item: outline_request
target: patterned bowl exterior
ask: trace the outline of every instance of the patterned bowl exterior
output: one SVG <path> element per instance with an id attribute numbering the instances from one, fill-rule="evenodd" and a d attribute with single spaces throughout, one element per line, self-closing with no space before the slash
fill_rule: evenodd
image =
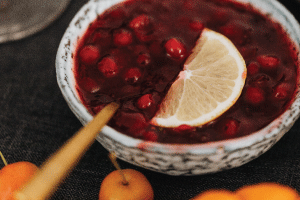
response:
<path id="1" fill-rule="evenodd" d="M 183 144 L 163 144 L 143 141 L 138 139 L 135 139 L 118 132 L 110 127 L 105 126 L 96 138 L 107 150 L 116 152 L 116 154 L 120 159 L 141 167 L 155 171 L 171 175 L 196 175 L 220 171 L 240 166 L 258 157 L 272 147 L 292 126 L 299 116 L 300 96 L 299 92 L 300 88 L 298 79 L 296 95 L 290 107 L 279 117 L 266 127 L 259 131 L 247 136 L 235 139 L 204 144 L 185 145 Z M 64 97 L 70 108 L 84 126 L 93 118 L 81 102 L 75 89 L 73 69 L 73 53 L 76 48 L 78 40 L 84 33 L 90 23 L 95 20 L 98 15 L 108 8 L 124 0 L 90 0 L 87 4 L 82 7 L 71 22 L 62 39 L 57 53 L 56 62 L 57 81 Z M 269 14 L 273 19 L 281 24 L 294 42 L 297 49 L 299 50 L 300 38 L 300 28 L 298 23 L 289 11 L 278 2 L 274 0 L 238 0 L 249 3 L 258 8 L 264 13 Z"/>

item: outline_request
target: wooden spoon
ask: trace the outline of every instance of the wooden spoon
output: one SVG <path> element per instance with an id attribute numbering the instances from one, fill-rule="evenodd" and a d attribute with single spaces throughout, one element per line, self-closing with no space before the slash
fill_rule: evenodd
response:
<path id="1" fill-rule="evenodd" d="M 84 154 L 94 141 L 96 136 L 103 127 L 111 118 L 119 107 L 118 103 L 110 103 L 97 114 L 92 121 L 82 128 L 71 138 L 55 153 L 42 165 L 40 169 L 32 179 L 19 191 L 15 192 L 15 199 L 20 200 L 43 200 L 49 198 L 54 192 L 58 186 L 75 166 Z"/>

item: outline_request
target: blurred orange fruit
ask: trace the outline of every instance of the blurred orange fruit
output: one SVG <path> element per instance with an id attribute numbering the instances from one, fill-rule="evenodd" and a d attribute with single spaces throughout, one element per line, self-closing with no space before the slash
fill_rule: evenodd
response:
<path id="1" fill-rule="evenodd" d="M 242 200 L 298 200 L 299 196 L 296 190 L 287 186 L 275 183 L 262 183 L 258 184 L 252 185 L 242 187 L 236 191 L 236 193 L 240 198 Z"/>
<path id="2" fill-rule="evenodd" d="M 20 162 L 18 162 L 10 164 L 7 165 L 0 170 L 0 200 L 9 200 L 13 199 L 13 192 L 20 188 L 23 185 L 35 174 L 38 169 L 38 167 L 32 163 L 24 161 Z"/>
<path id="3" fill-rule="evenodd" d="M 200 194 L 193 198 L 191 199 L 194 200 L 242 200 L 237 196 L 236 196 L 234 192 L 229 191 L 225 190 L 209 190 Z"/>

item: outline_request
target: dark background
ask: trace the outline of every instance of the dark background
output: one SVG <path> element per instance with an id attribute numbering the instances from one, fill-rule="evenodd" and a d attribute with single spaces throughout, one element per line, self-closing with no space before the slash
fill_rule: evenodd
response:
<path id="1" fill-rule="evenodd" d="M 57 49 L 61 39 L 68 25 L 76 13 L 88 1 L 78 0 L 72 0 L 65 12 L 47 28 L 34 35 L 18 41 L 0 44 L 0 148 L 9 163 L 20 161 L 29 161 L 39 166 L 69 138 L 82 126 L 68 107 L 60 91 L 56 81 L 55 66 L 55 58 Z M 281 183 L 295 188 L 300 192 L 300 121 L 298 120 L 290 131 L 272 148 L 260 157 L 241 167 L 213 174 L 189 177 L 175 177 L 153 172 L 119 161 L 122 168 L 133 168 L 143 173 L 153 186 L 156 200 L 183 200 L 188 199 L 205 190 L 213 188 L 222 188 L 234 190 L 244 185 L 269 181 Z M 88 151 L 83 158 L 65 181 L 58 189 L 52 199 L 58 200 L 97 199 L 101 182 L 107 174 L 115 169 L 107 157 L 108 153 L 97 141 Z M 300 21 L 300 3 L 294 0 L 281 1 Z M 0 161 L 0 168 L 4 166 Z"/>

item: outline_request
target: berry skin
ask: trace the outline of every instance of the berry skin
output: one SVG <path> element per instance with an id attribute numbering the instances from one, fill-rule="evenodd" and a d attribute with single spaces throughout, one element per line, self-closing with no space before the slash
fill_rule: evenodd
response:
<path id="1" fill-rule="evenodd" d="M 158 137 L 156 133 L 153 131 L 146 131 L 148 132 L 144 132 L 143 135 L 145 140 L 154 142 L 157 141 Z"/>
<path id="2" fill-rule="evenodd" d="M 139 55 L 137 59 L 137 63 L 141 66 L 146 66 L 150 63 L 151 59 L 149 54 L 148 54 L 143 53 Z"/>
<path id="3" fill-rule="evenodd" d="M 140 113 L 132 113 L 120 111 L 122 112 L 116 114 L 116 125 L 120 127 L 125 127 L 128 129 L 128 133 L 132 136 L 140 136 L 143 131 L 144 133 L 144 131 L 147 126 L 148 125 L 144 116 Z"/>
<path id="4" fill-rule="evenodd" d="M 138 99 L 137 104 L 138 108 L 142 109 L 146 109 L 152 106 L 154 102 L 152 96 L 152 94 L 146 94 L 142 96 Z"/>
<path id="5" fill-rule="evenodd" d="M 258 73 L 259 71 L 259 64 L 255 62 L 251 62 L 247 67 L 247 74 L 250 75 L 254 75 Z"/>
<path id="6" fill-rule="evenodd" d="M 101 88 L 100 89 L 100 85 L 97 84 L 96 81 L 95 81 L 92 79 L 88 77 L 86 77 L 82 79 L 82 88 L 86 91 L 90 93 L 94 93 L 98 92 Z"/>
<path id="7" fill-rule="evenodd" d="M 189 25 L 190 29 L 194 31 L 198 31 L 201 32 L 204 28 L 205 27 L 203 23 L 198 21 L 193 21 L 189 23 Z"/>
<path id="8" fill-rule="evenodd" d="M 126 46 L 131 44 L 132 42 L 132 33 L 129 31 L 125 29 L 122 29 L 118 31 L 114 34 L 114 44 L 118 46 Z"/>
<path id="9" fill-rule="evenodd" d="M 181 125 L 175 128 L 173 128 L 174 131 L 179 133 L 182 132 L 191 131 L 195 131 L 196 129 L 196 127 L 189 126 L 189 125 L 184 124 L 182 125 Z"/>
<path id="10" fill-rule="evenodd" d="M 274 90 L 273 95 L 275 98 L 275 99 L 279 100 L 283 100 L 287 99 L 288 95 L 289 96 L 291 89 L 291 85 L 290 85 L 286 83 L 280 83 L 280 84 L 276 86 Z"/>
<path id="11" fill-rule="evenodd" d="M 231 118 L 227 118 L 227 120 L 226 118 L 224 122 L 223 120 L 222 127 L 222 132 L 226 138 L 231 138 L 235 136 L 237 134 L 240 122 L 236 120 Z"/>
<path id="12" fill-rule="evenodd" d="M 109 57 L 106 57 L 102 59 L 100 63 L 99 61 L 98 67 L 99 71 L 101 71 L 104 76 L 108 78 L 109 78 L 113 77 L 117 75 L 119 71 L 119 69 L 117 65 L 113 59 Z"/>
<path id="13" fill-rule="evenodd" d="M 265 99 L 264 91 L 261 89 L 257 87 L 250 87 L 246 90 L 245 97 L 245 101 L 250 104 L 253 105 L 258 105 L 262 103 Z"/>
<path id="14" fill-rule="evenodd" d="M 272 56 L 263 55 L 261 55 L 257 57 L 257 60 L 261 66 L 265 69 L 270 70 L 277 68 L 280 62 L 281 61 L 277 58 Z"/>
<path id="15" fill-rule="evenodd" d="M 140 15 L 135 18 L 130 22 L 129 27 L 134 30 L 137 31 L 146 31 L 147 28 L 150 24 L 150 20 L 149 16 L 148 16 L 144 14 Z"/>
<path id="16" fill-rule="evenodd" d="M 90 45 L 83 47 L 80 52 L 79 55 L 80 60 L 84 63 L 90 65 L 95 64 L 98 60 L 100 57 L 100 51 L 97 47 Z"/>
<path id="17" fill-rule="evenodd" d="M 139 68 L 130 68 L 125 74 L 125 81 L 131 84 L 133 84 L 137 82 L 139 80 L 142 75 L 142 74 Z"/>
<path id="18" fill-rule="evenodd" d="M 165 47 L 167 54 L 173 58 L 177 59 L 185 57 L 186 51 L 185 46 L 177 39 L 175 38 L 171 38 L 173 39 L 170 39 L 166 42 Z"/>

